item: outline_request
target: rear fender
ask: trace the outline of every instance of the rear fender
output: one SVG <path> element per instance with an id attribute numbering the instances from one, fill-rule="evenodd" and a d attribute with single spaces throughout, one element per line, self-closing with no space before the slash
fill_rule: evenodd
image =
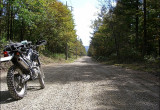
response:
<path id="1" fill-rule="evenodd" d="M 0 58 L 0 62 L 4 62 L 12 60 L 13 56 L 7 56 L 9 57 L 4 57 Z"/>

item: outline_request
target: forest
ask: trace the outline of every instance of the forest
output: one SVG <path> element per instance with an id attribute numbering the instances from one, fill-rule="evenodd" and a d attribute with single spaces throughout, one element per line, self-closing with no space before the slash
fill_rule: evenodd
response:
<path id="1" fill-rule="evenodd" d="M 147 60 L 158 61 L 160 57 L 160 4 L 159 0 L 100 0 L 101 8 L 101 9 L 96 20 L 92 22 L 92 29 L 94 30 L 92 34 L 90 46 L 89 50 L 88 55 L 100 60 L 113 60 L 113 59 L 119 62 L 134 62 Z"/>
<path id="2" fill-rule="evenodd" d="M 41 48 L 40 50 L 50 53 L 57 54 L 63 54 L 67 56 L 68 57 L 70 57 L 77 54 L 78 55 L 85 55 L 86 53 L 85 49 L 82 43 L 81 39 L 77 39 L 76 31 L 72 13 L 68 6 L 64 4 L 57 0 L 0 0 L 0 43 L 1 41 L 0 50 L 2 51 L 4 45 L 9 41 L 19 42 L 23 40 L 26 40 L 31 41 L 34 43 L 39 40 L 47 40 L 47 44 L 46 46 Z"/>

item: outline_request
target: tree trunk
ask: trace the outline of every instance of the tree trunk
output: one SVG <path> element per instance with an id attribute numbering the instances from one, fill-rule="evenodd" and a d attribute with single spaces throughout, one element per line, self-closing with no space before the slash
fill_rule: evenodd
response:
<path id="1" fill-rule="evenodd" d="M 143 25 L 144 33 L 144 38 L 143 51 L 143 56 L 145 56 L 147 52 L 147 36 L 146 23 L 146 0 L 143 0 L 144 4 L 143 2 L 144 12 L 144 27 Z"/>
<path id="2" fill-rule="evenodd" d="M 2 7 L 0 10 L 0 25 L 1 27 L 2 15 Z M 0 27 L 0 41 L 2 37 L 1 35 L 2 35 L 1 31 L 2 33 L 2 29 Z M 2 4 L 2 0 L 0 0 L 0 6 Z"/>
<path id="3" fill-rule="evenodd" d="M 138 8 L 139 4 L 139 0 L 136 0 L 136 46 L 137 50 L 139 46 L 139 42 L 138 38 L 139 40 L 138 33 L 138 27 L 139 19 L 138 15 L 139 7 Z"/>
<path id="4" fill-rule="evenodd" d="M 115 42 L 116 50 L 117 57 L 119 60 L 119 45 L 118 47 L 116 36 L 115 38 Z"/>
<path id="5" fill-rule="evenodd" d="M 68 43 L 66 43 L 66 58 L 64 59 L 68 60 Z"/>
<path id="6" fill-rule="evenodd" d="M 8 1 L 7 6 L 7 40 L 10 40 L 10 3 Z"/>
<path id="7" fill-rule="evenodd" d="M 10 40 L 13 40 L 13 6 L 11 6 L 11 11 L 10 24 Z"/>
<path id="8" fill-rule="evenodd" d="M 115 41 L 115 45 L 117 57 L 118 61 L 120 59 L 119 50 L 119 45 L 118 44 L 116 35 L 114 33 L 114 29 L 112 27 L 113 31 L 113 36 Z"/>
<path id="9" fill-rule="evenodd" d="M 21 26 L 21 30 L 20 39 L 22 42 L 24 39 L 24 21 L 22 20 Z"/>
<path id="10" fill-rule="evenodd" d="M 159 58 L 160 56 L 160 37 L 159 39 Z"/>
<path id="11" fill-rule="evenodd" d="M 30 32 L 29 35 L 29 40 L 31 41 L 32 30 L 30 28 L 29 31 Z"/>
<path id="12" fill-rule="evenodd" d="M 160 57 L 160 35 L 159 26 L 158 24 L 156 28 L 158 29 L 156 29 L 157 31 L 158 41 L 159 47 L 158 54 L 159 52 L 158 56 Z M 159 14 L 158 11 L 159 6 L 160 8 L 160 3 L 157 3 L 160 1 L 156 0 L 156 12 L 157 14 L 158 12 L 158 17 L 160 20 L 160 12 Z M 160 66 L 160 65 L 159 64 L 159 66 Z"/>

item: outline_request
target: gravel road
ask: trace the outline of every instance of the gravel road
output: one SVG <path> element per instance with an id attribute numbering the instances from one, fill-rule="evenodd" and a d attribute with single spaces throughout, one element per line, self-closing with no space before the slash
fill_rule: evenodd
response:
<path id="1" fill-rule="evenodd" d="M 96 63 L 93 62 L 90 57 L 84 57 L 79 59 L 73 63 L 67 64 L 51 64 L 44 67 L 45 77 L 46 75 L 45 82 L 46 88 L 41 91 L 39 85 L 37 81 L 31 82 L 28 83 L 28 87 L 27 94 L 22 100 L 16 101 L 12 99 L 8 92 L 5 76 L 1 74 L 0 104 L 1 110 L 160 110 L 160 101 L 159 90 L 160 86 L 159 83 L 159 79 L 152 75 L 147 73 L 139 72 L 131 70 L 113 66 L 109 66 Z"/>

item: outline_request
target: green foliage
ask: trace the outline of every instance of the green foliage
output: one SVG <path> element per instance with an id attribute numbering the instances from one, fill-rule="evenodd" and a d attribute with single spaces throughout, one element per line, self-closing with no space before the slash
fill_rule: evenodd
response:
<path id="1" fill-rule="evenodd" d="M 8 42 L 4 36 L 1 40 L 0 38 L 0 53 L 3 49 L 3 48 Z"/>
<path id="2" fill-rule="evenodd" d="M 93 22 L 92 27 L 94 31 L 92 38 L 92 39 L 88 53 L 89 55 L 102 60 L 106 58 L 109 59 L 114 59 L 120 61 L 120 62 L 140 60 L 146 59 L 145 55 L 146 56 L 153 56 L 148 59 L 148 61 L 152 60 L 158 56 L 160 55 L 160 24 L 160 14 L 159 16 L 160 10 L 160 2 L 157 1 L 159 0 L 146 0 L 147 2 L 147 20 L 146 24 L 147 24 L 146 28 L 147 32 L 146 41 L 146 45 L 144 45 L 145 40 L 144 35 L 144 16 L 143 5 L 142 1 L 138 0 L 117 0 L 117 4 L 115 7 L 111 5 L 112 0 L 103 0 L 102 5 L 101 12 L 99 13 L 99 17 Z M 146 51 L 143 47 L 147 47 Z M 105 4 L 110 4 L 109 6 Z"/>
<path id="3" fill-rule="evenodd" d="M 63 54 L 63 56 L 66 52 L 66 45 L 68 45 L 69 49 L 68 54 L 71 55 L 76 53 L 76 49 L 77 43 L 75 43 L 77 39 L 76 31 L 72 13 L 71 12 L 68 7 L 57 0 L 3 0 L 3 5 L 1 6 L 4 10 L 0 10 L 0 16 L 1 20 L 0 27 L 0 36 L 4 36 L 2 37 L 7 40 L 19 41 L 26 40 L 31 41 L 34 43 L 38 40 L 47 40 L 48 44 L 44 47 L 40 47 L 39 50 L 41 51 L 48 50 L 48 53 L 54 53 L 56 56 L 56 53 Z M 79 42 L 77 49 L 78 51 L 83 50 L 80 48 L 83 48 L 83 44 Z M 85 50 L 81 51 L 84 56 L 84 51 Z M 2 11 L 3 15 L 1 13 Z M 79 54 L 80 56 L 80 51 Z"/>
<path id="4" fill-rule="evenodd" d="M 46 56 L 47 57 L 49 57 L 53 59 L 65 59 L 65 54 L 57 53 L 53 53 L 50 51 L 46 49 L 42 51 L 42 54 Z"/>
<path id="5" fill-rule="evenodd" d="M 7 42 L 6 38 L 5 37 L 1 37 L 3 38 L 0 40 L 1 44 L 6 44 Z"/>

